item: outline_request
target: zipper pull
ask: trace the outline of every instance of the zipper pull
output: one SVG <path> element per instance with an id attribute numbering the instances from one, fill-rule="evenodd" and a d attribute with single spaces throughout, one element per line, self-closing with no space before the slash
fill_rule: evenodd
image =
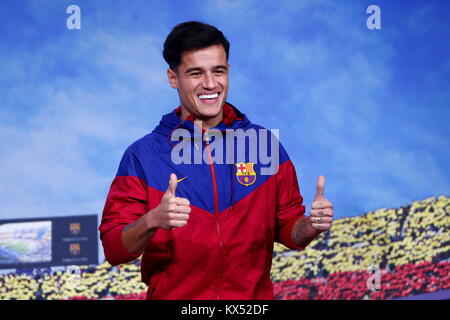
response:
<path id="1" fill-rule="evenodd" d="M 207 145 L 208 144 L 210 143 L 210 137 L 208 133 L 206 131 L 204 134 L 204 139 Z"/>

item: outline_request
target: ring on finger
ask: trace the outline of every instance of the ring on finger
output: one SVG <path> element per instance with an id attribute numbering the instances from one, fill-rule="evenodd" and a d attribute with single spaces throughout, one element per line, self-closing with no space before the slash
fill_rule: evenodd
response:
<path id="1" fill-rule="evenodd" d="M 318 213 L 321 217 L 323 215 L 323 211 L 319 211 Z"/>
<path id="2" fill-rule="evenodd" d="M 320 224 L 321 222 L 322 224 L 322 218 L 320 217 L 316 217 L 316 222 Z"/>

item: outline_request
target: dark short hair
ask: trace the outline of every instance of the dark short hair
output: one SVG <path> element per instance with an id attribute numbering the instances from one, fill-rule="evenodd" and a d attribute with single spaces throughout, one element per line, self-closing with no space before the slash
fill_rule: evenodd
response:
<path id="1" fill-rule="evenodd" d="M 177 24 L 167 37 L 164 43 L 163 57 L 173 71 L 181 64 L 181 55 L 185 52 L 201 49 L 214 45 L 222 45 L 225 49 L 227 61 L 229 56 L 229 49 L 230 45 L 228 40 L 225 37 L 222 32 L 215 27 L 207 24 L 196 21 L 191 21 Z"/>

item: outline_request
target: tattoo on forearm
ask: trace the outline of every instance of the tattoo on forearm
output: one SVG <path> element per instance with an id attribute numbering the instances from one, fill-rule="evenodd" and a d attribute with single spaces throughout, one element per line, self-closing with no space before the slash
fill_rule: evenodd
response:
<path id="1" fill-rule="evenodd" d="M 138 239 L 141 240 L 146 238 L 151 235 L 153 231 L 152 230 L 148 230 L 138 235 Z M 137 222 L 137 221 L 134 222 L 127 225 L 123 228 L 123 231 L 127 231 L 127 230 L 131 229 L 136 226 Z"/>
<path id="2" fill-rule="evenodd" d="M 292 229 L 292 233 L 291 236 L 293 241 L 298 245 L 302 247 L 305 247 L 312 241 L 320 234 L 320 231 L 318 231 L 313 228 L 311 223 L 308 217 L 303 217 L 298 220 L 294 225 Z"/>
<path id="3" fill-rule="evenodd" d="M 126 231 L 133 228 L 137 223 L 137 221 L 134 222 L 127 225 L 123 228 L 123 231 Z"/>
<path id="4" fill-rule="evenodd" d="M 306 243 L 308 242 L 307 231 L 306 219 L 300 219 L 295 223 L 293 228 L 292 229 L 292 240 L 297 244 L 302 246 Z"/>
<path id="5" fill-rule="evenodd" d="M 146 238 L 152 234 L 152 230 L 149 230 L 145 232 L 138 236 L 140 237 L 137 237 L 141 240 Z"/>

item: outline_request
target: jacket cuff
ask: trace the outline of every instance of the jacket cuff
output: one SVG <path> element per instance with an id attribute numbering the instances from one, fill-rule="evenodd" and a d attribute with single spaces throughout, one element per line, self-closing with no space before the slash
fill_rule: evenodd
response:
<path id="1" fill-rule="evenodd" d="M 113 266 L 129 262 L 137 258 L 142 254 L 133 254 L 129 252 L 125 247 L 122 241 L 121 235 L 122 231 L 125 226 L 121 226 L 111 230 L 104 235 L 103 242 L 104 251 L 106 260 Z"/>

